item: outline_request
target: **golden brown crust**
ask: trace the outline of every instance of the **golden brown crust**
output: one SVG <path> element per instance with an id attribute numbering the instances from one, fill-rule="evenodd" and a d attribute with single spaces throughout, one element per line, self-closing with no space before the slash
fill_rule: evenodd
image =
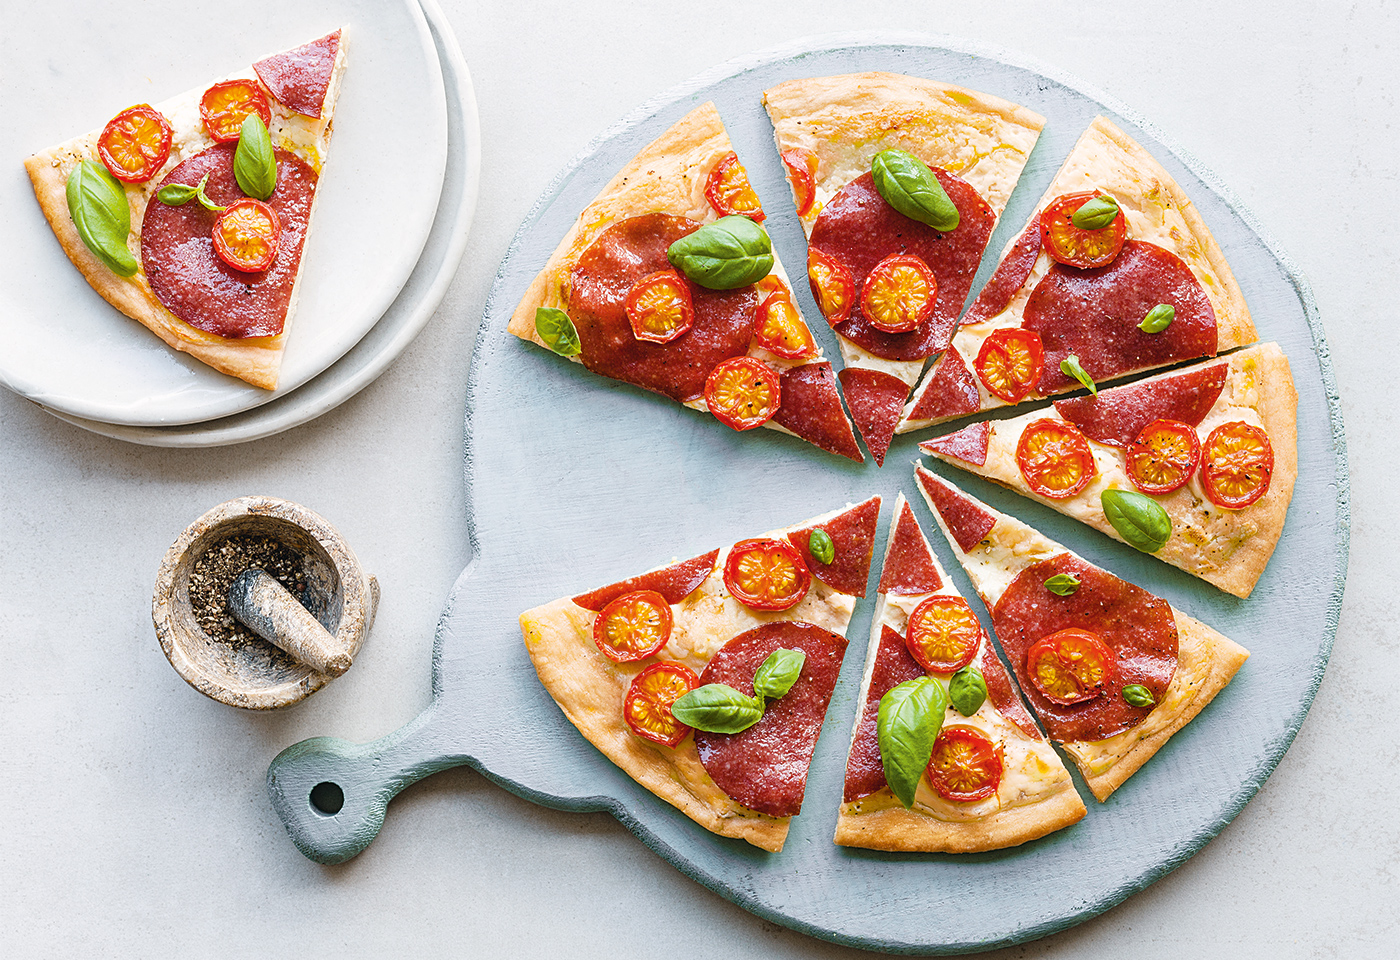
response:
<path id="1" fill-rule="evenodd" d="M 838 819 L 834 842 L 840 845 L 899 852 L 975 853 L 1015 846 L 1079 822 L 1086 814 L 1086 806 L 1067 779 L 1064 790 L 1036 803 L 1004 808 L 982 819 L 966 822 L 949 822 L 904 808 L 891 799 L 895 806 L 859 813 L 852 812 L 852 804 L 843 804 Z M 889 795 L 889 788 L 883 788 L 873 797 L 882 798 Z"/>

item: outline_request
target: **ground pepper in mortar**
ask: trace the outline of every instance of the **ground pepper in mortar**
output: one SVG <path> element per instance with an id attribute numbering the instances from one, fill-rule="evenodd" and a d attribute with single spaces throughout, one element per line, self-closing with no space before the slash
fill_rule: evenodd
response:
<path id="1" fill-rule="evenodd" d="M 195 561 L 189 579 L 189 596 L 195 619 L 206 634 L 212 639 L 241 646 L 248 642 L 265 643 L 236 619 L 229 608 L 228 597 L 229 587 L 238 575 L 249 569 L 258 568 L 272 576 L 295 597 L 301 599 L 306 588 L 302 554 L 276 539 L 268 536 L 245 535 L 231 537 L 206 551 Z"/>

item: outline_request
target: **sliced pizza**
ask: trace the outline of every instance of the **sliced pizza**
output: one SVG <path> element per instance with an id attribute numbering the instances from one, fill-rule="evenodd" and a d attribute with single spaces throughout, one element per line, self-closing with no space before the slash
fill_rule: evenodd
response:
<path id="1" fill-rule="evenodd" d="M 222 372 L 268 390 L 275 389 L 296 304 L 303 249 L 309 233 L 320 174 L 327 158 L 334 110 L 346 61 L 341 30 L 265 59 L 214 83 L 153 106 L 140 104 L 121 111 L 102 128 L 40 152 L 24 161 L 37 198 L 64 251 L 102 298 L 177 349 Z"/>
<path id="2" fill-rule="evenodd" d="M 1146 150 L 1101 115 L 1091 123 L 1063 164 L 1022 233 L 1008 244 L 998 267 L 965 316 L 949 350 L 930 368 L 903 412 L 899 433 L 975 412 L 1078 389 L 1083 384 L 1113 380 L 1137 372 L 1204 357 L 1253 342 L 1257 337 L 1246 303 L 1221 250 L 1186 193 Z"/>
<path id="3" fill-rule="evenodd" d="M 519 617 L 527 649 L 544 686 L 583 736 L 639 783 L 710 831 L 773 851 L 782 849 L 791 820 L 801 809 L 808 769 L 844 656 L 847 630 L 857 597 L 865 595 L 881 499 L 874 499 L 602 588 L 528 610 Z"/>
<path id="4" fill-rule="evenodd" d="M 1171 736 L 1198 715 L 1229 682 L 1249 655 L 1244 648 L 1145 590 L 1087 562 L 1024 523 L 996 511 L 920 466 L 915 474 L 923 494 L 953 550 L 991 614 L 993 630 L 1027 702 L 1050 737 L 1069 753 L 1098 801 L 1105 800 L 1164 745 Z"/>
<path id="5" fill-rule="evenodd" d="M 1017 845 L 1078 822 L 1087 812 L 1062 762 L 1031 719 L 971 608 L 948 580 L 902 494 L 897 501 L 882 570 L 857 715 L 848 758 L 844 795 L 835 835 L 836 844 L 894 851 L 974 853 Z M 949 692 L 932 705 L 944 713 L 926 765 L 907 808 L 888 784 L 882 755 L 897 748 L 898 732 L 888 727 L 882 742 L 878 719 L 882 701 L 896 687 L 928 676 Z"/>
<path id="6" fill-rule="evenodd" d="M 1044 124 L 1043 117 L 1001 98 L 941 82 L 886 72 L 791 80 L 765 92 L 764 99 L 809 242 L 808 274 L 815 298 L 839 339 L 845 364 L 840 378 L 851 413 L 873 457 L 882 464 L 907 398 L 927 359 L 948 347 L 987 244 Z"/>
<path id="7" fill-rule="evenodd" d="M 510 333 L 574 360 L 595 373 L 654 391 L 696 410 L 706 411 L 737 431 L 763 426 L 798 436 L 830 452 L 864 462 L 842 405 L 832 369 L 800 314 L 785 273 L 762 226 L 763 211 L 712 102 L 692 111 L 634 157 L 585 209 L 526 292 L 508 324 Z"/>

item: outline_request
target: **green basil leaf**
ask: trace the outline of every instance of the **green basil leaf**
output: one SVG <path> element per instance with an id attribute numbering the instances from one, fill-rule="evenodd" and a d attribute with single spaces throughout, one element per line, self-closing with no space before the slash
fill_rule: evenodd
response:
<path id="1" fill-rule="evenodd" d="M 581 353 L 581 343 L 576 329 L 571 320 L 565 312 L 556 308 L 537 307 L 535 322 L 536 331 L 549 349 L 559 355 L 567 357 L 575 356 Z"/>
<path id="2" fill-rule="evenodd" d="M 731 734 L 739 733 L 757 723 L 764 713 L 763 699 L 747 696 L 726 684 L 706 684 L 687 693 L 672 704 L 671 710 L 674 717 L 681 722 L 701 731 Z"/>
<path id="3" fill-rule="evenodd" d="M 890 206 L 905 216 L 928 225 L 942 232 L 953 231 L 960 223 L 960 213 L 931 169 L 913 154 L 897 149 L 888 149 L 876 154 L 872 161 L 872 173 L 877 191 Z"/>
<path id="4" fill-rule="evenodd" d="M 213 202 L 205 193 L 205 189 L 209 176 L 207 173 L 201 180 L 197 186 L 196 191 L 196 198 L 205 209 L 214 212 L 221 212 L 229 209 L 225 206 L 221 206 Z"/>
<path id="5" fill-rule="evenodd" d="M 1071 217 L 1072 224 L 1079 229 L 1088 230 L 1102 229 L 1110 225 L 1119 214 L 1120 209 L 1115 199 L 1108 195 L 1099 195 L 1080 206 Z"/>
<path id="6" fill-rule="evenodd" d="M 830 565 L 835 559 L 835 547 L 833 539 L 825 530 L 818 528 L 813 531 L 809 538 L 809 551 L 816 560 L 824 565 Z"/>
<path id="7" fill-rule="evenodd" d="M 1172 322 L 1175 316 L 1174 306 L 1167 304 L 1158 304 L 1149 311 L 1142 322 L 1137 326 L 1141 331 L 1151 334 L 1159 333 L 1165 330 Z"/>
<path id="8" fill-rule="evenodd" d="M 249 196 L 259 200 L 267 200 L 275 190 L 278 172 L 273 146 L 269 132 L 260 115 L 253 111 L 243 120 L 234 159 L 234 174 L 240 189 Z"/>
<path id="9" fill-rule="evenodd" d="M 1073 378 L 1090 391 L 1092 395 L 1097 395 L 1097 387 L 1093 380 L 1080 364 L 1077 356 L 1072 354 L 1061 361 L 1060 368 L 1064 374 Z"/>
<path id="10" fill-rule="evenodd" d="M 1072 574 L 1061 573 L 1053 576 L 1044 581 L 1045 587 L 1052 593 L 1058 596 L 1071 596 L 1077 591 L 1081 584 L 1080 580 Z"/>
<path id="11" fill-rule="evenodd" d="M 1151 707 L 1156 705 L 1156 701 L 1151 691 L 1143 685 L 1134 684 L 1126 686 L 1122 689 L 1122 695 L 1129 704 L 1136 707 Z"/>
<path id="12" fill-rule="evenodd" d="M 668 261 L 696 283 L 710 289 L 736 289 L 759 281 L 771 272 L 774 262 L 770 238 L 764 229 L 743 215 L 731 215 L 712 222 L 671 244 L 667 252 Z"/>
<path id="13" fill-rule="evenodd" d="M 964 716 L 970 716 L 978 711 L 987 698 L 987 687 L 983 675 L 976 666 L 969 665 L 954 673 L 949 683 L 949 700 L 953 707 Z"/>
<path id="14" fill-rule="evenodd" d="M 942 726 L 947 704 L 947 697 L 941 684 L 930 675 L 901 683 L 887 692 L 880 700 L 877 717 L 877 737 L 886 779 L 892 791 L 906 808 L 912 806 L 918 784 L 930 761 L 934 743 Z"/>
<path id="15" fill-rule="evenodd" d="M 780 698 L 788 692 L 799 677 L 806 658 L 804 651 L 781 648 L 774 651 L 757 670 L 753 683 L 756 696 L 772 699 Z"/>
<path id="16" fill-rule="evenodd" d="M 70 174 L 66 186 L 66 199 L 71 218 L 83 242 L 94 255 L 116 274 L 125 277 L 136 274 L 138 263 L 127 246 L 127 238 L 130 232 L 130 209 L 124 190 L 100 163 L 84 160 Z"/>
<path id="17" fill-rule="evenodd" d="M 1170 538 L 1172 530 L 1171 520 L 1164 508 L 1154 499 L 1141 493 L 1117 489 L 1107 489 L 1101 495 L 1102 506 L 1108 520 L 1123 540 L 1140 551 L 1153 553 L 1162 548 Z"/>
<path id="18" fill-rule="evenodd" d="M 184 184 L 176 183 L 170 183 L 160 188 L 156 194 L 156 199 L 166 205 L 181 206 L 187 203 L 198 195 L 198 188 Z"/>

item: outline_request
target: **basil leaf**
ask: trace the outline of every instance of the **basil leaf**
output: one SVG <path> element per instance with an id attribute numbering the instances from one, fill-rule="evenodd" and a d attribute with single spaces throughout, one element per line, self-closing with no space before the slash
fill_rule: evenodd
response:
<path id="1" fill-rule="evenodd" d="M 835 559 L 835 548 L 833 539 L 825 530 L 818 528 L 813 531 L 809 538 L 809 551 L 815 559 L 824 565 L 830 565 Z"/>
<path id="2" fill-rule="evenodd" d="M 159 188 L 155 198 L 165 205 L 178 206 L 184 205 L 197 196 L 198 188 L 184 184 L 172 183 Z"/>
<path id="3" fill-rule="evenodd" d="M 1118 216 L 1120 209 L 1115 199 L 1108 195 L 1099 195 L 1080 206 L 1071 217 L 1072 224 L 1079 229 L 1088 230 L 1097 230 L 1109 226 Z"/>
<path id="4" fill-rule="evenodd" d="M 1097 387 L 1093 380 L 1080 364 L 1077 356 L 1072 354 L 1061 361 L 1060 368 L 1065 375 L 1072 377 L 1089 390 L 1091 394 L 1097 396 Z"/>
<path id="5" fill-rule="evenodd" d="M 904 150 L 888 149 L 876 154 L 872 161 L 872 173 L 876 189 L 889 205 L 905 216 L 928 225 L 942 232 L 953 231 L 960 223 L 960 213 L 931 169 L 917 157 Z"/>
<path id="6" fill-rule="evenodd" d="M 877 717 L 877 737 L 886 779 L 892 791 L 906 808 L 912 806 L 918 784 L 930 761 L 934 743 L 942 726 L 948 700 L 942 686 L 934 677 L 925 676 L 901 683 L 887 692 L 880 700 Z"/>
<path id="7" fill-rule="evenodd" d="M 949 699 L 953 707 L 964 716 L 970 716 L 978 711 L 987 698 L 987 688 L 984 677 L 978 668 L 971 664 L 954 673 L 949 683 Z"/>
<path id="8" fill-rule="evenodd" d="M 558 355 L 568 357 L 575 356 L 581 353 L 581 344 L 577 331 L 568 315 L 564 311 L 554 308 L 541 307 L 536 310 L 535 325 L 536 331 L 547 347 Z"/>
<path id="9" fill-rule="evenodd" d="M 774 699 L 780 698 L 788 692 L 799 677 L 806 658 L 804 651 L 781 648 L 774 651 L 763 663 L 756 672 L 753 683 L 756 696 Z"/>
<path id="10" fill-rule="evenodd" d="M 1171 520 L 1164 508 L 1155 499 L 1140 493 L 1117 489 L 1108 489 L 1101 494 L 1101 503 L 1107 519 L 1125 542 L 1143 552 L 1153 553 L 1162 548 L 1170 538 L 1172 530 Z"/>
<path id="11" fill-rule="evenodd" d="M 1174 306 L 1167 304 L 1158 304 L 1149 311 L 1142 322 L 1137 326 L 1141 331 L 1151 334 L 1159 333 L 1165 330 L 1172 322 L 1175 316 Z"/>
<path id="12" fill-rule="evenodd" d="M 70 174 L 66 184 L 66 196 L 70 217 L 86 247 L 113 272 L 125 278 L 137 273 L 138 263 L 127 246 L 127 238 L 130 232 L 130 208 L 124 190 L 101 163 L 84 160 Z"/>
<path id="13" fill-rule="evenodd" d="M 1052 593 L 1061 597 L 1073 595 L 1077 591 L 1081 584 L 1080 580 L 1072 574 L 1065 574 L 1061 573 L 1053 576 L 1044 581 L 1044 586 Z"/>
<path id="14" fill-rule="evenodd" d="M 1156 705 L 1155 698 L 1149 689 L 1144 686 L 1135 684 L 1126 686 L 1122 690 L 1122 695 L 1129 704 L 1136 707 L 1151 707 Z"/>
<path id="15" fill-rule="evenodd" d="M 267 200 L 275 190 L 278 172 L 273 145 L 268 131 L 260 115 L 254 112 L 246 117 L 242 124 L 233 164 L 235 178 L 241 190 L 249 196 L 259 200 Z"/>
<path id="16" fill-rule="evenodd" d="M 710 223 L 671 244 L 667 252 L 668 261 L 696 283 L 710 289 L 736 289 L 759 281 L 771 272 L 774 262 L 770 238 L 764 229 L 743 215 L 730 215 Z"/>
<path id="17" fill-rule="evenodd" d="M 701 731 L 731 734 L 739 733 L 757 723 L 764 713 L 764 702 L 756 697 L 748 697 L 726 684 L 706 684 L 687 693 L 672 704 L 671 710 L 674 717 L 681 722 Z"/>

